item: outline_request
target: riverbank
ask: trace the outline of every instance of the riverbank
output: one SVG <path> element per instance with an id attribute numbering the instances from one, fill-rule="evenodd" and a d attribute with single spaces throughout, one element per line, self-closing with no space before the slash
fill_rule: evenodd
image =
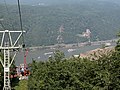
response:
<path id="1" fill-rule="evenodd" d="M 86 53 L 81 53 L 80 56 L 82 58 L 87 58 L 93 61 L 93 60 L 97 60 L 102 57 L 105 56 L 111 56 L 114 51 L 115 51 L 114 46 L 110 46 L 112 47 L 99 48 L 85 52 Z"/>
<path id="2" fill-rule="evenodd" d="M 81 53 L 85 53 L 89 51 L 94 50 L 98 48 L 102 48 L 103 47 L 102 45 L 106 43 L 110 43 L 111 45 L 109 46 L 114 46 L 116 45 L 116 41 L 114 40 L 105 40 L 107 41 L 92 42 L 91 43 L 89 46 L 88 43 L 82 43 L 66 44 L 59 44 L 48 46 L 43 46 L 33 47 L 29 47 L 28 55 L 27 55 L 26 59 L 27 63 L 31 63 L 33 59 L 34 60 L 39 61 L 44 61 L 48 60 L 49 56 L 53 56 L 55 51 L 58 50 L 59 50 L 64 53 L 66 58 L 68 58 L 74 55 L 80 55 Z M 16 57 L 15 59 L 16 65 L 18 65 L 22 63 L 24 63 L 24 52 L 22 51 L 20 52 L 18 52 Z"/>
<path id="3" fill-rule="evenodd" d="M 29 47 L 29 50 L 33 51 L 47 49 L 53 49 L 66 48 L 74 48 L 78 47 L 78 48 L 91 45 L 91 46 L 98 45 L 104 45 L 108 43 L 113 44 L 113 43 L 116 44 L 116 41 L 119 39 L 114 39 L 110 40 L 100 41 L 91 42 L 77 43 L 70 44 L 66 44 L 62 43 L 63 44 L 58 44 L 46 46 L 41 46 Z"/>
<path id="4" fill-rule="evenodd" d="M 39 61 L 44 61 L 48 60 L 49 56 L 53 56 L 55 51 L 58 50 L 59 50 L 64 53 L 66 58 L 68 58 L 73 55 L 77 55 L 81 53 L 84 53 L 88 51 L 93 50 L 97 48 L 100 48 L 102 46 L 100 45 L 94 45 L 92 46 L 88 46 L 80 47 L 76 47 L 62 48 L 52 48 L 48 49 L 50 48 L 46 49 L 42 49 L 32 50 L 29 51 L 27 56 L 26 59 L 27 63 L 31 63 L 33 59 L 34 60 Z M 15 58 L 15 62 L 17 66 L 18 65 L 22 63 L 24 63 L 24 52 L 18 52 Z"/>

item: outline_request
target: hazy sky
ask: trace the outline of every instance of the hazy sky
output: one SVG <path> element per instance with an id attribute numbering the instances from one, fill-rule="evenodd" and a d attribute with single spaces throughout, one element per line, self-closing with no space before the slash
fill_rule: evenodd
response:
<path id="1" fill-rule="evenodd" d="M 51 4 L 58 4 L 63 3 L 61 4 L 66 3 L 73 3 L 78 2 L 76 3 L 83 1 L 90 1 L 88 2 L 93 1 L 105 1 L 114 2 L 118 2 L 116 3 L 120 2 L 120 0 L 20 0 L 20 3 L 23 4 L 36 4 L 40 3 Z M 7 4 L 17 4 L 17 0 L 5 0 Z M 0 3 L 4 3 L 4 0 L 0 0 Z"/>

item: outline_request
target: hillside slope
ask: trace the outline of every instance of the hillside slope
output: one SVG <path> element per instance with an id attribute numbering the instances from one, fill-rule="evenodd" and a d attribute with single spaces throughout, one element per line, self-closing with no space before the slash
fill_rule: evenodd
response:
<path id="1" fill-rule="evenodd" d="M 21 9 L 22 11 L 23 25 L 24 29 L 28 31 L 26 35 L 26 43 L 32 46 L 35 45 L 46 45 L 53 44 L 57 43 L 57 37 L 59 34 L 59 32 L 58 32 L 61 25 L 63 25 L 64 29 L 64 31 L 62 34 L 64 41 L 64 43 L 71 43 L 87 41 L 88 40 L 84 38 L 80 38 L 76 37 L 77 34 L 81 34 L 83 32 L 87 29 L 90 29 L 92 33 L 91 39 L 93 41 L 99 38 L 99 40 L 104 40 L 109 39 L 116 38 L 116 34 L 118 33 L 120 27 L 119 23 L 120 23 L 119 17 L 120 19 L 120 14 L 119 9 L 120 11 L 120 7 L 118 4 L 105 1 L 92 1 L 88 2 L 87 0 L 77 4 L 76 3 L 66 4 L 57 5 L 43 6 L 38 5 L 34 6 L 29 5 L 23 5 Z M 8 15 L 4 6 L 5 5 L 0 5 L 0 18 L 4 18 L 4 21 L 2 21 L 6 28 L 7 29 L 12 29 L 11 25 L 7 25 L 9 24 L 13 24 L 14 28 L 14 29 L 18 30 L 20 29 L 18 13 L 18 9 L 17 9 L 16 5 L 12 5 L 8 6 L 9 10 L 9 15 Z"/>

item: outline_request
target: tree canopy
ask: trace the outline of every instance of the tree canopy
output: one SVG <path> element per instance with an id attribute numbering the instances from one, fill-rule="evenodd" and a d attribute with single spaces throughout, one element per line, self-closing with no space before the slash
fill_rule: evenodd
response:
<path id="1" fill-rule="evenodd" d="M 96 39 L 103 40 L 116 38 L 116 34 L 119 30 L 120 26 L 119 27 L 120 19 L 119 21 L 120 15 L 120 11 L 119 13 L 120 6 L 115 3 L 105 2 L 94 0 L 96 1 L 92 1 L 84 0 L 86 1 L 80 3 L 74 4 L 62 4 L 55 6 L 57 5 L 40 6 L 22 5 L 21 7 L 22 15 L 23 29 L 27 31 L 26 36 L 25 34 L 26 40 L 27 45 L 31 46 L 36 45 L 50 45 L 58 43 L 56 39 L 59 34 L 59 29 L 61 25 L 64 27 L 64 31 L 62 34 L 64 41 L 64 43 L 71 43 L 87 41 L 87 39 L 79 37 L 76 37 L 77 34 L 82 34 L 83 31 L 84 33 L 86 29 L 90 29 L 92 33 L 91 38 L 92 41 L 95 41 Z M 5 29 L 12 30 L 20 30 L 20 25 L 19 20 L 18 9 L 16 5 L 7 5 L 9 12 L 6 11 L 6 7 L 5 6 L 0 4 L 0 18 L 4 19 L 2 22 L 5 28 Z M 0 28 L 2 31 L 2 28 L 0 24 Z"/>
<path id="2" fill-rule="evenodd" d="M 55 57 L 57 57 L 57 58 L 51 58 L 46 62 L 39 62 L 33 61 L 31 70 L 31 74 L 28 81 L 28 85 L 29 89 L 33 89 L 50 90 L 79 90 L 83 89 L 92 90 L 113 90 L 120 89 L 119 83 L 120 84 L 119 74 L 120 66 L 119 68 L 120 63 L 120 59 L 119 56 L 116 56 L 116 52 L 112 52 L 113 55 L 109 57 L 106 55 L 104 55 L 97 60 L 93 61 L 87 60 L 89 59 L 73 58 L 67 59 L 61 58 L 64 56 L 59 57 L 58 58 L 57 55 L 60 56 L 61 54 L 58 55 L 58 54 L 54 56 Z M 57 60 L 62 59 L 59 61 Z M 58 51 L 56 52 L 58 53 Z M 59 53 L 61 53 L 60 51 Z"/>

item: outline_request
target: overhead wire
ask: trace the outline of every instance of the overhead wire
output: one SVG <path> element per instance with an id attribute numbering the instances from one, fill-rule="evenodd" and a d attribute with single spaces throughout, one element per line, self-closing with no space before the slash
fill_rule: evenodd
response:
<path id="1" fill-rule="evenodd" d="M 20 25 L 22 32 L 22 41 L 24 54 L 24 72 L 26 69 L 26 55 L 27 49 L 25 49 L 24 39 L 23 30 L 23 28 L 22 17 L 21 12 L 20 1 L 18 0 L 18 7 L 19 13 Z"/>
<path id="2" fill-rule="evenodd" d="M 25 46 L 24 43 L 24 39 L 23 30 L 22 17 L 21 13 L 20 0 L 17 0 L 18 4 L 17 7 L 18 5 L 18 11 L 20 24 L 20 28 L 22 32 L 22 40 L 23 48 Z M 8 15 L 10 14 L 9 10 L 7 6 L 6 0 L 4 0 L 5 7 Z M 4 30 L 5 29 L 6 29 L 4 25 L 3 25 L 1 21 L 0 23 Z M 14 29 L 13 24 L 12 26 L 13 31 Z M 9 20 L 11 19 L 9 18 L 8 18 Z"/>
<path id="3" fill-rule="evenodd" d="M 1 21 L 0 22 L 0 23 L 3 29 L 5 30 L 5 27 Z"/>
<path id="4" fill-rule="evenodd" d="M 21 11 L 20 2 L 21 1 L 17 0 L 18 4 L 19 17 L 20 23 L 20 28 L 22 31 L 22 39 L 23 49 L 25 46 L 24 41 L 23 28 L 22 18 Z"/>

